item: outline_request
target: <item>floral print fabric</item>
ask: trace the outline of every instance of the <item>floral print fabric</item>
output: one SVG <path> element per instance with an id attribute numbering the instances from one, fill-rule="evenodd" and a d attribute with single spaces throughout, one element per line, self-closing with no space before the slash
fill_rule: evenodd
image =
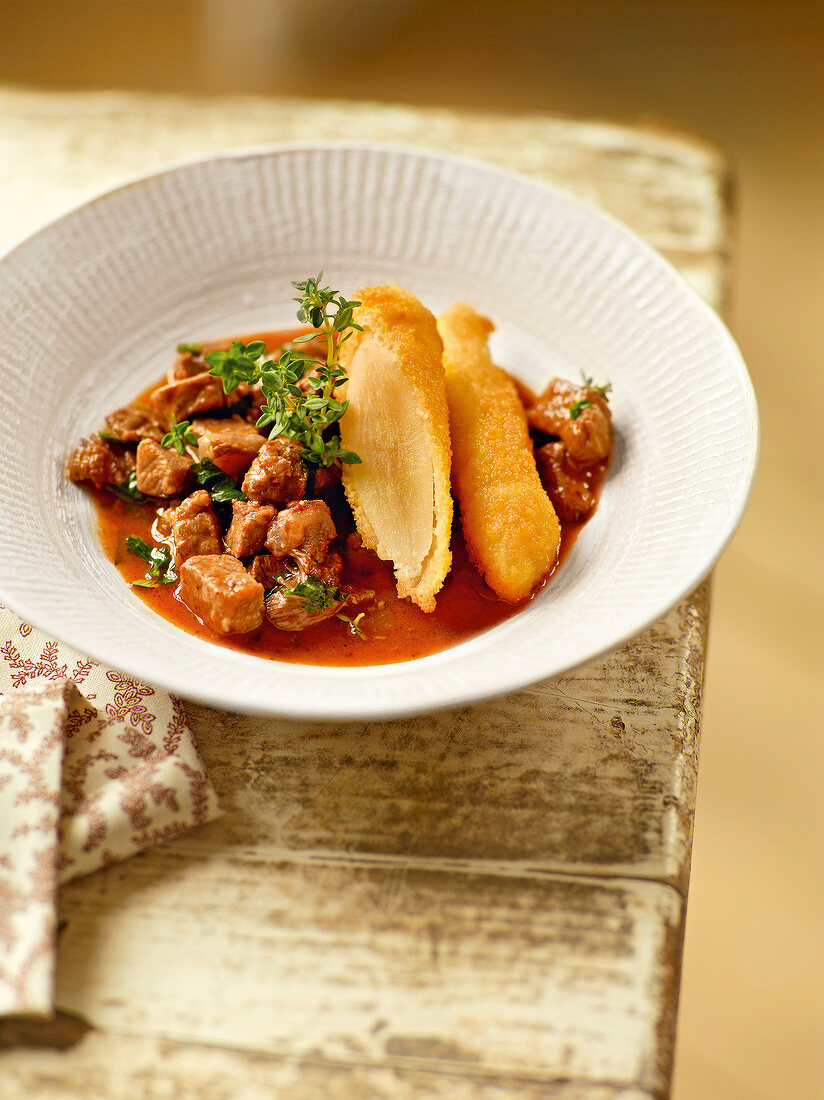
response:
<path id="1" fill-rule="evenodd" d="M 69 647 L 50 639 L 0 605 L 0 1013 L 51 1013 L 56 943 L 56 890 L 59 883 L 101 868 L 218 815 L 217 798 L 196 752 L 180 703 L 167 694 L 81 657 Z"/>

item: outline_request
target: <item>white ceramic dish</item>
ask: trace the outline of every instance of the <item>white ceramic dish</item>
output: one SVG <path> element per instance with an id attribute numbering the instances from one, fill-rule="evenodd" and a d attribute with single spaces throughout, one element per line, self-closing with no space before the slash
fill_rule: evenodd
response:
<path id="1" fill-rule="evenodd" d="M 186 697 L 234 710 L 308 717 L 387 717 L 456 704 L 511 690 L 578 665 L 630 638 L 669 609 L 709 572 L 740 522 L 754 477 L 758 445 L 757 410 L 745 365 L 724 326 L 659 256 L 621 225 L 561 192 L 477 163 L 415 151 L 357 144 L 275 148 L 230 154 L 180 166 L 117 188 L 50 224 L 0 260 L 0 328 L 3 350 L 0 384 L 4 421 L 0 470 L 0 600 L 42 628 L 106 663 Z M 229 651 L 189 636 L 150 611 L 101 555 L 88 496 L 62 478 L 64 456 L 79 437 L 99 428 L 103 415 L 163 373 L 176 343 L 293 324 L 292 280 L 324 268 L 327 280 L 350 296 L 360 284 L 393 281 L 407 286 L 435 311 L 463 298 L 494 319 L 493 349 L 499 362 L 539 390 L 554 373 L 575 379 L 584 373 L 611 379 L 618 447 L 600 504 L 559 574 L 521 614 L 466 643 L 425 659 L 373 668 L 331 669 L 271 662 Z"/>

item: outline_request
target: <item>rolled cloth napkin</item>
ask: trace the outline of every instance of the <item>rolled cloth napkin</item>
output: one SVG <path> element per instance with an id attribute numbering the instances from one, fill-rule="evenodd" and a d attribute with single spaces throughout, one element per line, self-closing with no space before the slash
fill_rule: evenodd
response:
<path id="1" fill-rule="evenodd" d="M 59 884 L 120 860 L 219 815 L 217 799 L 195 749 L 180 703 L 166 693 L 102 666 L 43 634 L 0 605 L 0 1014 L 51 1014 L 56 956 L 56 897 Z"/>

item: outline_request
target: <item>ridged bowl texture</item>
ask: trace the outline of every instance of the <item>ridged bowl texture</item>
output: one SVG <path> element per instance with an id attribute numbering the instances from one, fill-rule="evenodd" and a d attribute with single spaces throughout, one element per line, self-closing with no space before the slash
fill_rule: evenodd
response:
<path id="1" fill-rule="evenodd" d="M 231 710 L 309 717 L 388 717 L 460 703 L 514 689 L 574 667 L 634 636 L 684 597 L 710 570 L 740 522 L 751 487 L 759 448 L 757 411 L 745 365 L 724 326 L 660 257 L 623 226 L 559 191 L 478 163 L 411 150 L 344 144 L 275 148 L 230 154 L 176 167 L 106 193 L 44 228 L 0 260 L 1 395 L 4 421 L 0 470 L 0 600 L 37 625 L 100 660 L 181 695 Z M 492 630 L 440 654 L 396 665 L 341 669 L 285 664 L 236 653 L 187 635 L 148 609 L 100 552 L 88 495 L 62 477 L 65 455 L 79 438 L 100 427 L 104 415 L 164 373 L 177 343 L 294 324 L 291 280 L 318 273 L 347 295 L 365 283 L 398 282 L 436 311 L 464 299 L 495 320 L 492 350 L 497 361 L 539 391 L 554 374 L 611 379 L 617 449 L 598 509 L 558 574 L 525 610 Z"/>

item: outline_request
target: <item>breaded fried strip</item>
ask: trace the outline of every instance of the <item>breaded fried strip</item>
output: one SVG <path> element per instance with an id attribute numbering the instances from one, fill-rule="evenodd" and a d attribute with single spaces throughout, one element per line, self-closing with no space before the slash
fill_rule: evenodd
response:
<path id="1" fill-rule="evenodd" d="M 467 550 L 488 584 L 504 600 L 515 602 L 525 599 L 555 563 L 560 540 L 560 525 L 537 472 L 524 410 L 511 379 L 491 361 L 486 340 L 493 324 L 467 305 L 459 302 L 443 314 L 436 322 L 444 344 L 444 361 L 453 453 L 452 481 L 460 507 Z"/>
<path id="2" fill-rule="evenodd" d="M 343 466 L 343 483 L 362 541 L 382 559 L 393 561 L 398 593 L 430 613 L 451 563 L 450 543 L 452 512 L 450 489 L 450 443 L 441 343 L 434 317 L 411 293 L 396 285 L 361 288 L 353 296 L 362 303 L 353 316 L 364 332 L 356 332 L 342 345 L 340 360 L 349 378 L 345 393 L 351 403 L 340 423 L 342 445 L 360 455 L 361 464 Z"/>

